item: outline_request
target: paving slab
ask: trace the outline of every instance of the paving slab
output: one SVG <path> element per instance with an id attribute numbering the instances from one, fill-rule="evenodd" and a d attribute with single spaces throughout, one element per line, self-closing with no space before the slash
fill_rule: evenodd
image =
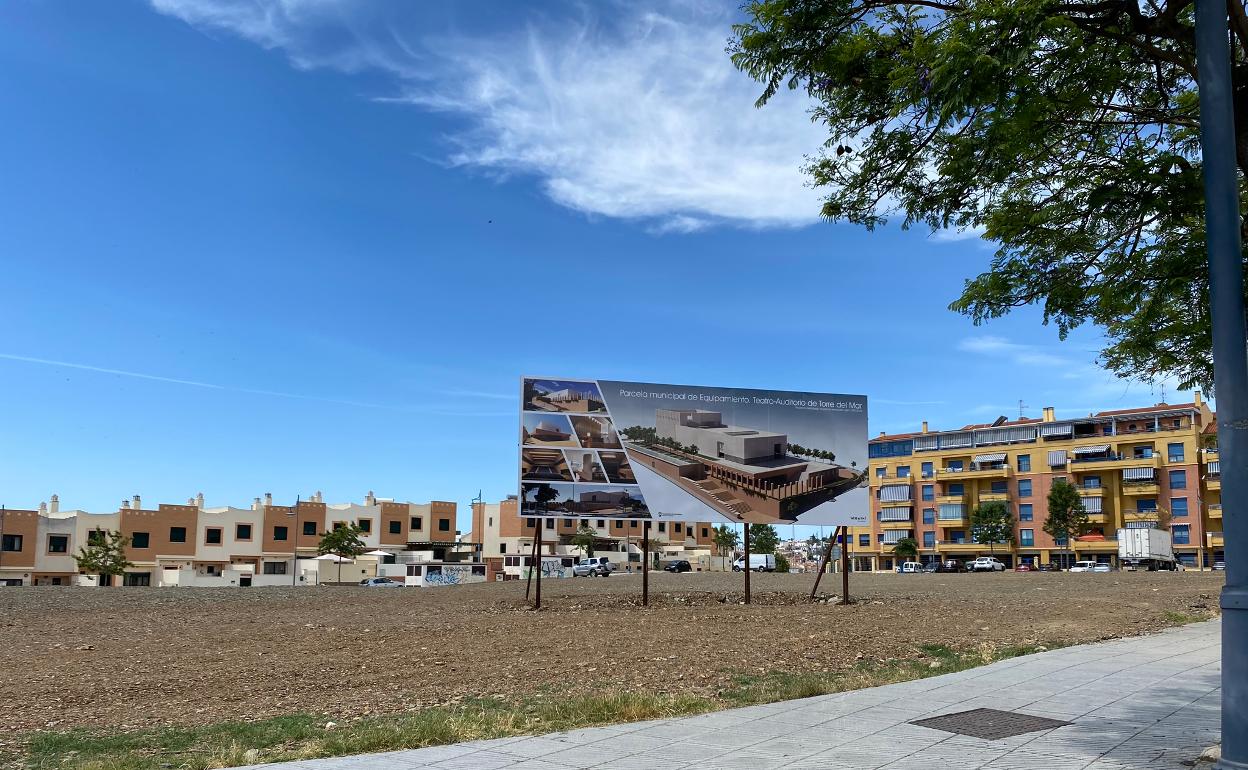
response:
<path id="1" fill-rule="evenodd" d="M 1220 722 L 1220 620 L 1213 620 L 1146 636 L 1054 650 L 929 679 L 690 717 L 386 753 L 255 766 L 239 770 L 388 770 L 393 767 L 432 770 L 636 770 L 692 768 L 903 770 L 937 767 L 947 770 L 1180 770 L 1218 739 Z M 989 708 L 1071 722 L 1065 725 L 992 741 L 911 724 L 921 718 Z"/>

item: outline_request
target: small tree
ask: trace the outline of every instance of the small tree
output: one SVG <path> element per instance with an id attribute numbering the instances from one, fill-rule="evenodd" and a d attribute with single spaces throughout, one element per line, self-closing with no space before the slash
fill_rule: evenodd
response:
<path id="1" fill-rule="evenodd" d="M 1014 537 L 1014 519 L 1006 503 L 1001 501 L 990 501 L 982 503 L 972 512 L 970 521 L 972 538 L 975 543 L 989 545 L 990 553 L 995 556 L 995 544 L 1001 543 L 1012 544 Z"/>
<path id="2" fill-rule="evenodd" d="M 749 545 L 751 553 L 765 554 L 774 553 L 779 543 L 779 537 L 773 525 L 751 525 Z"/>
<path id="3" fill-rule="evenodd" d="M 775 568 L 777 572 L 783 573 L 787 573 L 790 571 L 791 567 L 790 563 L 785 555 L 781 554 L 776 554 L 775 559 Z"/>
<path id="4" fill-rule="evenodd" d="M 112 577 L 122 576 L 132 563 L 127 560 L 125 550 L 130 544 L 130 538 L 117 531 L 101 531 L 88 538 L 88 543 L 80 548 L 74 558 L 80 572 Z"/>
<path id="5" fill-rule="evenodd" d="M 1081 498 L 1076 488 L 1066 480 L 1055 481 L 1047 498 L 1047 517 L 1042 529 L 1057 541 L 1063 543 L 1063 552 L 1069 552 L 1071 538 L 1082 534 L 1088 524 L 1088 517 Z"/>
<path id="6" fill-rule="evenodd" d="M 364 553 L 366 549 L 366 545 L 360 537 L 362 530 L 354 524 L 347 524 L 323 533 L 318 544 L 318 554 L 323 555 L 331 554 L 338 557 L 338 582 L 341 583 L 341 566 L 344 559 L 353 559 Z"/>
<path id="7" fill-rule="evenodd" d="M 1155 528 L 1162 531 L 1170 531 L 1173 517 L 1172 511 L 1167 508 L 1159 506 L 1156 511 L 1156 519 Z"/>
<path id="8" fill-rule="evenodd" d="M 726 558 L 727 554 L 735 549 L 739 543 L 740 539 L 736 530 L 726 525 L 719 525 L 715 527 L 713 541 L 722 558 Z M 726 570 L 727 565 L 725 560 L 724 566 Z"/>
<path id="9" fill-rule="evenodd" d="M 581 549 L 586 558 L 594 556 L 594 546 L 597 535 L 596 530 L 586 525 L 581 525 L 571 538 L 571 544 Z"/>
<path id="10" fill-rule="evenodd" d="M 908 537 L 900 540 L 893 546 L 892 553 L 901 561 L 913 561 L 917 558 L 918 552 L 918 542 L 913 538 Z"/>

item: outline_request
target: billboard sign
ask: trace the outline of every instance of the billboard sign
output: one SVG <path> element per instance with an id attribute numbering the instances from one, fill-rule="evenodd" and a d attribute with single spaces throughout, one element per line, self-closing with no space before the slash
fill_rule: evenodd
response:
<path id="1" fill-rule="evenodd" d="M 612 381 L 525 377 L 522 382 L 521 449 L 521 515 L 534 517 L 633 518 L 695 522 L 867 526 L 869 508 L 866 485 L 867 409 L 866 396 Z"/>

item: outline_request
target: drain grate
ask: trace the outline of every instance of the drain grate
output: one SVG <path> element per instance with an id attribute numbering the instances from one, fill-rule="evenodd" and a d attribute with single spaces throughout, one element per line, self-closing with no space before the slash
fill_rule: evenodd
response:
<path id="1" fill-rule="evenodd" d="M 986 708 L 972 710 L 927 718 L 911 722 L 912 724 L 953 733 L 991 740 L 996 740 L 1036 731 L 1052 729 L 1070 724 L 1069 722 L 1038 716 Z"/>

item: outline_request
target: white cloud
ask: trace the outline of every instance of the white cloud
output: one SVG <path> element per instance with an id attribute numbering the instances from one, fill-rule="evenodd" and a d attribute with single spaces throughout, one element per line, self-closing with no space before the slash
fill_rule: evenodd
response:
<path id="1" fill-rule="evenodd" d="M 1044 350 L 1036 346 L 1012 342 L 1006 338 L 989 335 L 982 335 L 963 339 L 959 342 L 958 349 L 967 352 L 999 357 L 1018 365 L 1039 366 L 1067 366 L 1071 363 L 1069 359 Z"/>
<path id="2" fill-rule="evenodd" d="M 448 163 L 495 173 L 532 175 L 555 202 L 587 214 L 638 220 L 655 232 L 689 233 L 721 222 L 750 227 L 799 226 L 816 222 L 820 195 L 809 187 L 800 171 L 805 154 L 815 151 L 826 137 L 808 118 L 808 99 L 800 93 L 782 93 L 764 110 L 752 106 L 761 88 L 732 66 L 724 49 L 730 30 L 729 8 L 675 2 L 644 10 L 628 3 L 609 6 L 622 17 L 531 25 L 524 34 L 477 38 L 434 38 L 370 4 L 336 0 L 152 0 L 155 8 L 205 30 L 227 30 L 265 47 L 282 49 L 296 66 L 383 70 L 394 77 L 395 100 L 466 117 L 467 129 L 453 137 Z"/>
<path id="3" fill-rule="evenodd" d="M 969 240 L 982 239 L 987 229 L 981 225 L 969 228 L 961 229 L 942 229 L 933 231 L 930 237 L 931 240 L 939 242 L 957 242 Z"/>

